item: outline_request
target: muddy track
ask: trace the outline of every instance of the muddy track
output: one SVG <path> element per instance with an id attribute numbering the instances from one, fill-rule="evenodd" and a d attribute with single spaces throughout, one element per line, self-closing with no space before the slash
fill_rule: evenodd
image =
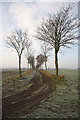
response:
<path id="1" fill-rule="evenodd" d="M 33 91 L 35 91 L 41 86 L 37 85 L 39 84 L 35 82 L 37 82 L 36 79 L 38 80 L 37 76 L 35 80 L 34 77 L 31 81 L 32 85 L 26 90 L 22 90 L 22 91 L 16 93 L 16 94 L 9 97 L 8 98 L 7 100 L 7 96 L 5 99 L 4 97 L 3 104 L 7 104 L 5 103 L 9 104 L 7 103 L 11 104 L 10 103 L 18 100 L 26 96 L 26 97 L 31 95 Z M 35 85 L 36 83 L 37 87 L 35 87 Z"/>
<path id="2" fill-rule="evenodd" d="M 53 87 L 51 83 L 49 82 L 47 85 L 46 81 L 48 81 L 47 77 L 42 73 L 40 71 L 39 75 L 38 72 L 32 80 L 32 86 L 28 88 L 28 89 L 15 94 L 16 95 L 14 95 L 10 97 L 3 98 L 2 103 L 2 114 L 3 112 L 2 117 L 5 118 L 13 117 L 16 116 L 14 117 L 18 116 L 17 117 L 21 114 L 25 113 L 27 114 L 33 107 L 34 106 L 38 105 L 41 101 L 45 99 L 51 94 Z M 38 84 L 40 83 L 40 76 L 43 82 L 42 84 Z"/>

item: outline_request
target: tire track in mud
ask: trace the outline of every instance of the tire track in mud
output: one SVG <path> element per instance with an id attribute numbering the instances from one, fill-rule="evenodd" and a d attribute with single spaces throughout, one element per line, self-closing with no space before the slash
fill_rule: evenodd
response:
<path id="1" fill-rule="evenodd" d="M 19 92 L 14 95 L 4 98 L 3 97 L 4 101 L 3 99 L 3 104 L 4 104 L 8 103 L 6 104 L 10 103 L 9 104 L 14 101 L 17 100 L 18 100 L 26 96 L 26 97 L 31 95 L 32 92 L 37 90 L 37 87 L 39 87 L 38 83 L 36 88 L 35 86 L 36 80 L 36 79 L 33 78 L 31 81 L 32 85 L 28 88 L 29 89 L 23 90 Z M 34 84 L 33 82 L 34 80 Z M 8 98 L 8 99 L 7 100 L 7 98 Z"/>
<path id="2" fill-rule="evenodd" d="M 37 104 L 40 104 L 41 101 L 45 99 L 49 96 L 53 89 L 53 87 L 52 83 L 49 82 L 47 85 L 46 81 L 49 81 L 45 75 L 41 72 L 38 73 L 36 73 L 35 76 L 32 80 L 32 86 L 28 89 L 24 91 L 22 91 L 22 92 L 18 94 L 18 93 L 15 95 L 9 97 L 3 98 L 2 103 L 2 116 L 3 118 L 7 118 L 11 117 L 18 116 L 21 114 L 26 112 L 26 114 L 30 112 L 29 111 L 33 108 L 33 106 L 39 105 Z M 41 85 L 39 84 L 40 76 L 43 82 Z M 38 91 L 39 90 L 40 91 L 39 92 L 36 93 L 36 91 Z M 39 89 L 42 89 L 40 90 Z"/>

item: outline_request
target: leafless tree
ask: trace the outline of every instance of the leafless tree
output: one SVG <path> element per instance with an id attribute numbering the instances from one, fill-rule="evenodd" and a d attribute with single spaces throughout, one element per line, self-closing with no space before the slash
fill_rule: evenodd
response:
<path id="1" fill-rule="evenodd" d="M 36 68 L 37 70 L 40 66 L 41 68 L 41 66 L 46 60 L 45 56 L 42 54 L 41 54 L 37 56 L 36 59 L 37 61 Z"/>
<path id="2" fill-rule="evenodd" d="M 21 57 L 23 52 L 25 48 L 25 44 L 26 46 L 28 42 L 28 34 L 27 30 L 23 30 L 19 28 L 17 29 L 14 30 L 14 32 L 13 30 L 11 34 L 7 36 L 7 40 L 6 41 L 7 45 L 11 47 L 16 50 L 17 53 L 19 58 L 19 73 L 20 77 L 22 77 L 21 70 Z"/>
<path id="3" fill-rule="evenodd" d="M 70 46 L 75 44 L 78 37 L 77 33 L 78 31 L 77 32 L 79 25 L 80 27 L 80 24 L 78 24 L 78 20 L 76 16 L 75 18 L 75 16 L 71 14 L 71 11 L 73 7 L 72 4 L 69 4 L 68 6 L 64 8 L 63 6 L 56 14 L 49 14 L 51 15 L 47 18 L 43 19 L 42 20 L 41 24 L 37 26 L 36 34 L 36 38 L 42 41 L 44 41 L 51 45 L 55 50 L 55 60 L 56 72 L 57 77 L 58 75 L 58 53 L 61 47 L 72 47 Z"/>
<path id="4" fill-rule="evenodd" d="M 47 71 L 47 62 L 49 55 L 50 57 L 50 52 L 53 48 L 50 46 L 51 45 L 45 42 L 44 41 L 41 45 L 41 51 L 42 53 L 45 57 L 45 68 Z"/>
<path id="5" fill-rule="evenodd" d="M 31 55 L 32 57 L 33 53 L 32 49 L 32 45 L 31 41 L 27 41 L 29 42 L 24 46 L 26 47 L 25 50 L 25 58 L 27 59 L 28 65 L 28 71 L 29 69 L 29 59 Z"/>
<path id="6" fill-rule="evenodd" d="M 35 69 L 35 60 L 34 56 L 30 55 L 32 56 L 29 56 L 28 61 L 30 65 L 32 68 L 33 69 Z"/>

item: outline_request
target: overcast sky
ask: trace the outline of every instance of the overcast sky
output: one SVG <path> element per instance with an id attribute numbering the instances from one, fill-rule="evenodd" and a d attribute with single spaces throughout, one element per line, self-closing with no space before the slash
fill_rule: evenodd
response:
<path id="1" fill-rule="evenodd" d="M 12 0 L 12 2 L 9 1 L 11 0 L 2 0 L 2 3 L 0 3 L 0 18 L 2 18 L 2 25 L 1 23 L 2 28 L 0 30 L 0 52 L 2 60 L 2 62 L 0 65 L 0 69 L 2 65 L 3 68 L 10 67 L 8 68 L 13 68 L 18 67 L 18 57 L 16 51 L 11 49 L 7 48 L 5 44 L 6 36 L 8 34 L 14 29 L 18 27 L 27 28 L 29 32 L 30 36 L 30 38 L 33 42 L 33 48 L 35 52 L 35 57 L 40 51 L 40 46 L 39 44 L 32 35 L 35 35 L 35 32 L 37 24 L 39 24 L 40 21 L 42 17 L 47 17 L 49 13 L 54 13 L 59 10 L 60 7 L 64 5 L 65 6 L 69 4 L 68 2 L 52 2 L 52 0 L 49 0 L 50 2 L 44 0 L 44 2 L 40 2 L 40 0 L 34 0 L 36 2 L 33 2 L 33 0 L 30 0 L 30 2 L 24 2 L 27 1 L 29 0 L 24 0 L 19 0 L 21 2 L 17 2 L 19 1 L 17 0 Z M 60 53 L 59 54 L 59 67 L 62 68 L 77 68 L 78 66 L 78 46 L 74 46 L 70 49 L 61 49 Z M 55 67 L 54 63 L 54 49 L 51 53 L 51 58 L 49 58 L 48 67 L 53 68 Z M 77 14 L 78 12 L 78 0 L 72 0 L 76 3 L 74 3 L 74 8 L 72 12 L 73 14 Z M 27 63 L 23 53 L 22 66 L 23 67 L 27 67 Z M 56 1 L 58 0 L 54 0 Z M 66 0 L 68 1 L 70 0 Z M 2 38 L 1 36 L 2 34 Z"/>

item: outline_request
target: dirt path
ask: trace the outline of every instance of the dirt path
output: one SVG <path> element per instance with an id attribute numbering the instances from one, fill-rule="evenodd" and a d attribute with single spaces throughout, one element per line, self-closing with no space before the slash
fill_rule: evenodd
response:
<path id="1" fill-rule="evenodd" d="M 18 117 L 19 115 L 24 113 L 27 114 L 33 107 L 34 106 L 38 104 L 43 100 L 49 96 L 49 95 L 52 91 L 53 87 L 51 83 L 49 82 L 47 85 L 46 81 L 48 81 L 46 77 L 43 73 L 39 72 L 41 73 L 36 73 L 34 78 L 33 78 L 31 82 L 32 83 L 32 87 L 31 85 L 28 89 L 15 94 L 15 95 L 9 97 L 3 98 L 2 103 L 2 109 L 3 107 L 2 111 L 3 115 L 2 117 L 4 118 L 15 117 L 13 116 L 17 117 L 16 116 Z M 42 80 L 44 82 L 41 82 L 41 78 Z"/>

